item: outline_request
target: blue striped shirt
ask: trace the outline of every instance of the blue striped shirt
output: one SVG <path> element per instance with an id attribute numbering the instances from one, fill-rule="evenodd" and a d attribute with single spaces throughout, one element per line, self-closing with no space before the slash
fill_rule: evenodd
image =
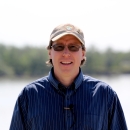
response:
<path id="1" fill-rule="evenodd" d="M 66 88 L 56 79 L 53 73 L 53 67 L 48 76 L 42 78 L 26 86 L 22 91 L 18 97 L 14 110 L 10 127 L 10 130 L 127 130 L 126 122 L 120 102 L 116 93 L 109 85 L 103 82 L 83 74 L 81 70 L 75 80 L 72 85 Z"/>

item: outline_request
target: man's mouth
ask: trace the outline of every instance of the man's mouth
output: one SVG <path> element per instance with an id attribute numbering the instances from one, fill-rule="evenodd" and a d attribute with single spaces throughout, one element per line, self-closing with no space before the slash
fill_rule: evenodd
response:
<path id="1" fill-rule="evenodd" d="M 68 65 L 72 64 L 72 62 L 59 62 L 64 65 Z"/>

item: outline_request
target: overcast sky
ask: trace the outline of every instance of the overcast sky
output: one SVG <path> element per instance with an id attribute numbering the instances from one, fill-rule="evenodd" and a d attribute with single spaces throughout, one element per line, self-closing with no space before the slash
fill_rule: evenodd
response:
<path id="1" fill-rule="evenodd" d="M 71 23 L 79 27 L 83 30 L 85 37 L 86 47 L 90 47 L 92 44 L 98 48 L 103 50 L 109 47 L 113 48 L 115 50 L 119 50 L 126 51 L 130 50 L 130 0 L 0 0 L 0 43 L 3 43 L 7 45 L 23 46 L 28 45 L 39 46 L 43 46 L 43 45 L 47 46 L 49 39 L 50 34 L 54 27 L 60 24 L 67 23 Z"/>

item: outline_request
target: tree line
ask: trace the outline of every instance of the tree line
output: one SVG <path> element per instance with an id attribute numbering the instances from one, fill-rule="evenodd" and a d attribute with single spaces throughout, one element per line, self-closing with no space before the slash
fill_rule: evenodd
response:
<path id="1" fill-rule="evenodd" d="M 37 76 L 42 76 L 47 75 L 50 69 L 51 68 L 47 66 L 45 62 L 48 60 L 48 53 L 46 47 L 33 47 L 27 46 L 22 48 L 18 48 L 14 46 L 6 46 L 2 44 L 0 44 L 0 77 L 3 77 L 10 76 L 8 77 L 15 76 L 19 77 L 24 76 L 34 77 Z M 89 48 L 88 47 L 86 55 L 87 59 L 86 63 L 82 67 L 83 72 L 86 74 L 98 74 L 96 75 L 105 74 L 105 75 L 112 74 L 117 74 L 126 73 L 130 74 L 130 51 L 128 52 L 120 52 L 114 51 L 110 48 L 107 49 L 103 52 L 100 51 L 93 46 Z"/>

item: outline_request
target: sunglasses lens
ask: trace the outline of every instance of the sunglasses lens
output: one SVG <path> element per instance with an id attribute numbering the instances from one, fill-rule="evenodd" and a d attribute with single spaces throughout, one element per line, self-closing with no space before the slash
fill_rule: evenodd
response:
<path id="1" fill-rule="evenodd" d="M 75 52 L 75 51 L 79 51 L 80 46 L 75 45 L 72 45 L 68 46 L 69 50 Z"/>
<path id="2" fill-rule="evenodd" d="M 63 45 L 59 45 L 55 44 L 56 45 L 53 45 L 54 50 L 57 51 L 63 51 L 64 50 L 64 46 Z"/>
<path id="3" fill-rule="evenodd" d="M 75 52 L 80 50 L 78 49 L 82 47 L 78 45 L 68 45 L 68 47 L 69 51 Z M 56 44 L 52 46 L 55 51 L 63 51 L 65 47 L 64 45 Z"/>

